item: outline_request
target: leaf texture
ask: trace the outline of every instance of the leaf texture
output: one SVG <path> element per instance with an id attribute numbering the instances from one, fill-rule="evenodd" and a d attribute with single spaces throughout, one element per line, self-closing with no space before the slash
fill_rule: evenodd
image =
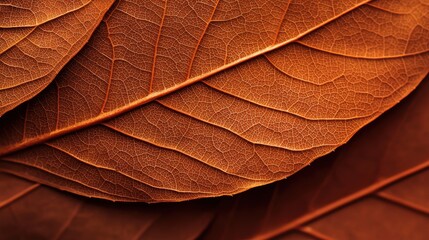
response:
<path id="1" fill-rule="evenodd" d="M 85 198 L 54 190 L 8 174 L 0 174 L 0 231 L 5 234 L 0 235 L 0 239 L 22 238 L 63 239 L 75 238 L 84 239 L 193 239 L 269 239 L 355 239 L 359 237 L 367 239 L 380 239 L 380 235 L 387 236 L 395 234 L 391 239 L 397 239 L 403 236 L 408 239 L 427 238 L 427 230 L 417 228 L 428 222 L 429 196 L 426 187 L 429 174 L 429 153 L 427 149 L 429 128 L 429 114 L 425 110 L 429 100 L 429 81 L 424 81 L 422 85 L 406 100 L 361 131 L 348 143 L 337 151 L 316 162 L 288 179 L 232 197 L 208 199 L 178 203 L 148 205 L 143 203 L 115 203 Z M 393 227 L 398 218 L 401 218 L 401 226 Z M 364 218 L 358 216 L 365 212 Z M 389 217 L 380 219 L 381 215 Z"/>
<path id="2" fill-rule="evenodd" d="M 233 194 L 287 177 L 318 157 L 327 154 L 348 140 L 356 131 L 388 109 L 412 91 L 428 72 L 429 25 L 428 4 L 423 1 L 377 1 L 372 3 L 345 1 L 340 4 L 329 1 L 306 2 L 298 1 L 254 1 L 192 3 L 182 2 L 147 2 L 138 5 L 130 1 L 120 1 L 104 19 L 87 45 L 63 70 L 52 85 L 38 97 L 2 119 L 0 144 L 1 168 L 33 180 L 83 195 L 121 201 L 164 202 Z"/>
<path id="3" fill-rule="evenodd" d="M 33 97 L 45 88 L 55 77 L 64 66 L 86 43 L 113 2 L 113 0 L 75 0 L 66 2 L 57 0 L 37 1 L 20 1 L 6 0 L 0 2 L 0 116 Z"/>
<path id="4" fill-rule="evenodd" d="M 285 232 L 292 233 L 306 223 L 330 212 L 334 214 L 344 206 L 371 197 L 374 193 L 395 182 L 406 182 L 406 177 L 420 176 L 420 173 L 427 172 L 429 165 L 429 123 L 429 113 L 425 110 L 429 100 L 429 77 L 426 77 L 422 84 L 411 96 L 361 131 L 353 139 L 340 149 L 317 161 L 286 180 L 247 192 L 230 199 L 224 200 L 213 223 L 205 235 L 205 239 L 266 239 L 277 236 Z M 417 184 L 413 187 L 408 187 L 406 192 L 395 196 L 406 201 L 420 203 L 420 206 L 427 206 L 421 204 L 424 200 L 410 200 L 414 199 L 424 199 L 428 192 L 426 187 Z M 365 224 L 351 217 L 340 221 L 353 224 L 357 227 Z M 344 231 L 349 231 L 352 237 L 361 233 L 351 227 L 344 226 Z M 377 228 L 361 232 L 363 234 L 377 234 Z M 398 227 L 390 229 L 390 235 L 402 229 Z M 338 222 L 331 227 L 337 228 L 338 232 L 342 231 Z M 335 239 L 343 239 L 342 237 L 330 236 Z M 383 217 L 381 213 L 376 217 Z M 410 224 L 414 221 L 410 218 Z M 421 231 L 415 234 L 423 234 Z M 404 225 L 407 220 L 403 219 Z M 367 239 L 363 237 L 357 239 Z"/>

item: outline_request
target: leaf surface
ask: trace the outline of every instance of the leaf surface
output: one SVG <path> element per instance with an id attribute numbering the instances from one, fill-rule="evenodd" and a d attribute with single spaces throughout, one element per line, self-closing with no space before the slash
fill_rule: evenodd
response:
<path id="1" fill-rule="evenodd" d="M 142 201 L 151 202 L 176 201 L 233 194 L 287 177 L 318 157 L 327 154 L 347 141 L 356 131 L 388 109 L 412 91 L 428 72 L 429 24 L 428 5 L 422 1 L 404 2 L 377 1 L 373 3 L 347 1 L 335 5 L 331 1 L 301 2 L 250 1 L 197 3 L 165 2 L 147 2 L 137 5 L 129 1 L 119 1 L 98 28 L 89 43 L 64 69 L 52 86 L 26 106 L 1 120 L 0 152 L 2 169 L 42 183 L 83 195 L 122 201 Z"/>
<path id="2" fill-rule="evenodd" d="M 33 97 L 44 89 L 55 77 L 64 66 L 86 43 L 113 2 L 113 0 L 75 0 L 66 2 L 57 0 L 37 1 L 15 1 L 8 0 L 0 2 L 0 116 Z"/>
<path id="3" fill-rule="evenodd" d="M 349 143 L 291 177 L 274 184 L 251 190 L 233 197 L 196 200 L 182 203 L 148 205 L 143 203 L 115 203 L 86 198 L 59 191 L 7 174 L 0 174 L 0 231 L 7 234 L 0 235 L 0 239 L 20 238 L 37 238 L 49 239 L 55 237 L 62 239 L 74 238 L 87 239 L 152 239 L 187 239 L 197 237 L 201 239 L 243 239 L 276 237 L 273 239 L 326 239 L 343 237 L 335 234 L 348 233 L 347 237 L 366 233 L 365 238 L 380 238 L 378 234 L 393 234 L 390 224 L 397 222 L 398 216 L 402 217 L 400 226 L 395 230 L 416 230 L 421 224 L 421 219 L 427 222 L 428 198 L 426 188 L 429 169 L 428 135 L 429 129 L 429 114 L 425 110 L 429 101 L 429 81 L 425 81 L 411 96 L 357 134 Z M 374 214 L 386 208 L 400 214 L 381 221 Z M 424 231 L 401 232 L 395 231 L 399 234 L 407 233 L 406 238 L 426 237 Z M 377 209 L 366 212 L 366 218 L 356 218 L 363 210 L 375 206 L 374 202 L 387 204 L 376 205 Z M 328 219 L 341 219 L 332 224 Z M 371 229 L 361 229 L 371 223 Z M 354 227 L 360 227 L 361 231 L 356 231 Z M 379 231 L 373 231 L 375 225 Z M 382 223 L 388 224 L 386 229 Z M 339 229 L 338 224 L 344 224 Z"/>
<path id="4" fill-rule="evenodd" d="M 290 178 L 267 186 L 249 191 L 230 199 L 225 199 L 210 229 L 205 234 L 205 239 L 265 239 L 282 235 L 295 236 L 295 232 L 313 220 L 332 214 L 335 215 L 351 206 L 350 212 L 335 224 L 325 223 L 332 231 L 326 233 L 330 238 L 341 239 L 345 236 L 329 235 L 336 232 L 347 232 L 358 239 L 377 238 L 378 233 L 375 228 L 358 231 L 357 227 L 369 227 L 360 214 L 359 205 L 364 209 L 373 209 L 374 203 L 364 203 L 367 199 L 378 198 L 379 193 L 390 193 L 403 202 L 412 202 L 415 208 L 426 209 L 427 189 L 423 183 L 429 169 L 429 123 L 429 113 L 425 110 L 429 100 L 429 77 L 425 77 L 424 83 L 404 101 L 356 134 L 351 141 L 333 153 L 316 161 Z M 382 222 L 397 221 L 398 217 L 391 216 L 382 211 L 368 219 L 368 223 L 385 218 Z M 403 229 L 400 227 L 385 229 L 389 235 L 411 227 L 415 219 L 411 216 L 400 221 L 411 223 Z M 371 234 L 366 237 L 354 235 L 356 234 Z M 416 231 L 412 236 L 424 234 Z M 352 207 L 354 203 L 359 203 L 358 208 Z M 416 221 L 420 221 L 422 217 L 418 216 Z M 346 224 L 339 227 L 339 222 Z M 390 209 L 391 204 L 385 208 Z M 423 210 L 418 215 L 426 212 Z"/>

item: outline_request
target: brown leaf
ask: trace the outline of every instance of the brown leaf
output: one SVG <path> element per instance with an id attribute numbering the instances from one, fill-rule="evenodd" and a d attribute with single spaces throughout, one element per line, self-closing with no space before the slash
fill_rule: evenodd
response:
<path id="1" fill-rule="evenodd" d="M 379 1 L 370 4 L 349 2 L 338 4 L 323 0 L 315 2 L 285 1 L 251 2 L 247 1 L 198 3 L 151 2 L 135 5 L 128 1 L 120 1 L 101 24 L 88 44 L 65 68 L 52 87 L 27 105 L 28 111 L 23 108 L 12 113 L 1 122 L 0 154 L 2 159 L 1 169 L 53 186 L 83 195 L 122 201 L 142 201 L 151 202 L 174 201 L 233 194 L 287 177 L 318 157 L 328 153 L 347 141 L 356 131 L 391 107 L 415 88 L 428 71 L 429 6 L 419 1 Z"/>
<path id="2" fill-rule="evenodd" d="M 0 3 L 0 117 L 6 112 L 33 97 L 45 88 L 55 77 L 64 66 L 86 43 L 106 12 L 112 4 L 114 0 L 75 0 L 66 2 L 57 0 L 35 1 L 19 1 L 5 0 Z"/>
<path id="3" fill-rule="evenodd" d="M 81 197 L 58 191 L 5 174 L 0 174 L 0 232 L 7 234 L 0 235 L 0 239 L 21 238 L 36 238 L 49 239 L 56 236 L 62 239 L 72 238 L 87 239 L 129 239 L 133 237 L 144 239 L 186 239 L 193 238 L 200 234 L 199 238 L 230 239 L 245 239 L 277 236 L 277 239 L 318 239 L 322 236 L 333 238 L 344 232 L 351 234 L 365 234 L 366 239 L 375 237 L 379 234 L 407 233 L 406 239 L 424 236 L 425 231 L 405 233 L 406 227 L 418 227 L 428 208 L 428 197 L 426 189 L 429 166 L 428 136 L 429 132 L 429 112 L 425 111 L 429 102 L 429 76 L 419 88 L 404 101 L 365 128 L 343 147 L 311 165 L 288 179 L 229 198 L 221 198 L 221 209 L 217 204 L 219 198 L 198 200 L 181 203 L 146 205 L 142 203 L 114 203 Z M 405 214 L 401 226 L 386 232 L 374 231 L 374 225 L 380 230 L 383 222 L 390 224 L 399 219 L 395 216 L 373 223 L 377 216 L 363 219 L 372 223 L 372 228 L 360 231 L 347 227 L 347 223 L 354 222 L 356 227 L 365 227 L 366 222 L 357 221 L 356 214 L 355 207 L 374 207 L 366 200 L 373 201 L 371 196 L 375 196 L 377 202 L 386 201 L 387 209 Z M 344 215 L 344 209 L 352 216 L 330 225 L 327 218 L 337 218 Z M 382 204 L 379 209 L 383 210 L 386 206 Z M 344 224 L 341 229 L 337 224 Z M 215 220 L 213 212 L 217 212 Z"/>
<path id="4" fill-rule="evenodd" d="M 249 227 L 259 227 L 255 225 L 258 221 L 247 220 L 239 230 L 234 228 L 240 224 L 238 218 L 222 219 L 228 221 L 229 227 L 224 224 L 214 230 L 210 229 L 212 234 L 204 237 L 208 239 L 220 239 L 212 236 L 222 236 L 222 239 L 232 239 L 231 236 L 238 237 L 236 239 L 250 239 L 250 236 L 254 239 L 268 239 L 267 236 L 276 236 L 271 239 L 300 239 L 299 237 L 311 239 L 379 239 L 383 237 L 390 239 L 427 239 L 429 235 L 427 227 L 429 223 L 429 210 L 427 205 L 428 197 L 426 187 L 429 174 L 428 163 L 423 171 L 414 172 L 404 180 L 394 183 L 385 189 L 363 196 L 352 201 L 346 201 L 339 199 L 335 207 L 330 209 L 327 213 L 322 210 L 322 214 L 316 209 L 311 209 L 307 218 L 303 220 L 298 218 L 290 222 L 286 221 L 283 226 L 290 226 L 296 224 L 301 224 L 313 220 L 310 223 L 302 225 L 277 235 L 280 232 L 275 232 L 258 235 L 248 235 L 247 238 L 239 238 L 247 235 L 240 232 L 241 229 L 248 233 L 250 232 Z M 406 193 L 406 197 L 387 194 L 384 192 L 391 188 L 401 188 Z M 414 185 L 411 189 L 404 189 L 402 181 L 409 181 L 415 183 L 421 183 Z M 251 215 L 246 219 L 253 219 L 260 216 Z M 419 199 L 415 202 L 409 201 L 408 198 Z M 267 218 L 267 223 L 272 222 L 272 219 Z M 257 209 L 257 213 L 263 211 L 263 209 Z M 221 217 L 225 217 L 225 215 L 218 216 L 219 222 Z M 239 205 L 246 205 L 240 201 Z M 304 207 L 296 205 L 294 207 Z M 249 210 L 249 206 L 244 207 Z M 220 233 L 215 233 L 215 231 L 220 231 Z M 258 208 L 258 205 L 252 206 Z M 272 210 L 279 210 L 275 208 Z"/>
<path id="5" fill-rule="evenodd" d="M 223 206 L 204 237 L 208 239 L 265 239 L 276 236 L 282 233 L 295 234 L 295 230 L 305 223 L 331 212 L 335 215 L 346 205 L 354 206 L 354 202 L 366 201 L 373 194 L 389 184 L 394 184 L 380 191 L 383 193 L 395 191 L 395 196 L 407 202 L 412 202 L 426 209 L 428 205 L 422 204 L 428 196 L 427 188 L 417 183 L 422 173 L 428 172 L 429 166 L 429 112 L 425 110 L 429 102 L 429 77 L 426 77 L 421 86 L 409 97 L 353 137 L 351 141 L 337 151 L 317 161 L 286 180 L 247 192 L 230 199 L 224 200 Z M 351 216 L 340 221 L 352 224 L 356 227 L 344 226 L 340 227 L 339 222 L 329 227 L 336 228 L 338 233 L 342 231 L 352 234 L 369 234 L 373 237 L 377 237 L 377 229 L 369 229 L 358 231 L 357 227 L 365 227 L 365 223 Z M 399 187 L 408 183 L 406 192 L 398 193 L 398 188 L 404 191 L 404 187 Z M 367 220 L 370 222 L 384 216 L 380 214 Z M 385 216 L 383 222 L 390 220 L 394 222 L 398 219 Z M 390 234 L 398 232 L 402 229 L 398 227 L 391 230 Z M 414 179 L 412 188 L 406 177 Z M 358 210 L 347 210 L 354 214 L 360 214 Z M 345 238 L 332 235 L 335 240 Z M 354 239 L 369 239 L 363 236 Z M 363 203 L 370 208 L 374 205 Z M 410 217 L 409 222 L 413 222 L 414 218 Z"/>
<path id="6" fill-rule="evenodd" d="M 382 238 L 395 239 L 427 239 L 429 236 L 429 231 L 427 227 L 429 223 L 429 193 L 426 189 L 429 181 L 429 169 L 427 166 L 426 169 L 416 173 L 364 198 L 358 200 L 350 203 L 323 216 L 303 226 L 298 229 L 302 234 L 312 236 L 318 239 L 378 239 Z M 274 239 L 295 239 L 296 230 L 284 234 Z"/>
<path id="7" fill-rule="evenodd" d="M 125 204 L 120 205 L 113 203 L 78 197 L 29 182 L 4 173 L 0 173 L 0 226 L 0 240 L 7 239 L 193 239 L 200 235 L 212 219 L 214 212 L 209 201 L 202 201 L 178 205 L 171 204 L 167 205 Z"/>

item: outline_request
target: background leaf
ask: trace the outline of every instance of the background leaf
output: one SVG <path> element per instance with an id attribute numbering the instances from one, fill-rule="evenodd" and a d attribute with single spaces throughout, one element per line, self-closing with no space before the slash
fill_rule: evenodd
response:
<path id="1" fill-rule="evenodd" d="M 429 232 L 426 227 L 429 222 L 429 194 L 426 190 L 426 185 L 429 180 L 429 169 L 427 165 L 424 169 L 413 173 L 409 176 L 405 177 L 378 191 L 346 204 L 339 208 L 331 211 L 302 226 L 296 228 L 274 238 L 275 239 L 368 239 L 380 239 L 380 237 L 386 237 L 390 239 L 425 239 L 429 236 Z"/>
<path id="2" fill-rule="evenodd" d="M 196 202 L 181 204 L 180 206 L 170 205 L 117 204 L 78 197 L 42 186 L 2 173 L 0 177 L 0 186 L 1 190 L 0 201 L 0 229 L 2 233 L 0 239 L 84 239 L 194 239 L 205 229 L 211 220 L 214 213 L 208 202 Z"/>

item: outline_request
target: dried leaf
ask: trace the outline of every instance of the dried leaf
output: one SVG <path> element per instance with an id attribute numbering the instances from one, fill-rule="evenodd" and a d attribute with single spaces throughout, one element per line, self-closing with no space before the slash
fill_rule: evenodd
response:
<path id="1" fill-rule="evenodd" d="M 213 218 L 213 210 L 210 202 L 185 203 L 178 206 L 173 204 L 167 205 L 125 204 L 120 205 L 113 203 L 78 197 L 29 182 L 4 173 L 0 173 L 0 233 L 0 239 L 115 239 L 193 239 L 199 236 Z"/>
<path id="2" fill-rule="evenodd" d="M 295 235 L 295 230 L 305 223 L 331 212 L 335 215 L 337 211 L 341 213 L 343 205 L 349 205 L 367 198 L 389 184 L 395 184 L 391 187 L 384 188 L 381 192 L 391 192 L 407 182 L 406 177 L 411 179 L 420 178 L 420 173 L 429 171 L 429 118 L 429 112 L 425 110 L 429 102 L 429 76 L 424 81 L 413 94 L 353 137 L 351 141 L 337 151 L 323 158 L 289 178 L 280 182 L 246 192 L 231 199 L 224 200 L 215 220 L 205 235 L 205 239 L 266 239 L 284 233 Z M 425 208 L 424 200 L 429 192 L 420 184 L 416 184 L 413 188 L 408 187 L 407 192 L 394 194 L 399 198 Z M 339 221 L 331 228 L 336 228 L 338 232 L 347 231 L 351 234 L 377 234 L 376 229 L 369 229 L 360 231 L 348 226 L 339 227 Z M 365 224 L 350 216 L 351 218 L 342 220 L 361 227 Z M 391 230 L 390 234 L 400 231 L 399 227 Z M 335 239 L 344 239 L 340 237 L 331 236 Z M 354 239 L 367 239 L 366 236 Z M 413 218 L 409 218 L 409 222 L 413 223 Z"/>
<path id="3" fill-rule="evenodd" d="M 424 169 L 426 170 L 415 173 L 407 178 L 401 180 L 388 187 L 333 211 L 303 226 L 298 229 L 302 234 L 312 236 L 316 239 L 378 239 L 382 238 L 395 239 L 425 239 L 429 238 L 429 231 L 427 227 L 429 223 L 429 192 L 425 190 L 429 181 L 429 168 Z M 296 239 L 294 235 L 297 231 L 292 231 L 284 234 L 274 239 Z M 401 192 L 406 194 L 391 194 L 392 190 Z"/>
<path id="4" fill-rule="evenodd" d="M 429 6 L 419 1 L 379 1 L 369 4 L 364 1 L 335 3 L 325 0 L 313 2 L 252 1 L 196 3 L 176 2 L 147 2 L 137 5 L 127 1 L 120 1 L 100 25 L 89 43 L 65 68 L 51 87 L 25 107 L 13 112 L 0 123 L 0 141 L 1 169 L 49 185 L 83 195 L 121 201 L 142 201 L 151 202 L 176 201 L 233 194 L 289 176 L 319 156 L 327 154 L 348 140 L 356 131 L 388 109 L 412 91 L 428 72 L 429 48 Z"/>
<path id="5" fill-rule="evenodd" d="M 405 232 L 405 230 L 421 226 L 421 219 L 427 219 L 429 204 L 426 188 L 429 166 L 428 136 L 429 132 L 429 113 L 425 110 L 429 102 L 429 76 L 420 87 L 406 100 L 361 131 L 348 143 L 337 151 L 318 161 L 288 179 L 229 198 L 206 199 L 181 203 L 147 205 L 142 203 L 114 203 L 81 197 L 58 191 L 6 174 L 0 174 L 0 232 L 4 233 L 0 239 L 21 238 L 36 238 L 49 239 L 55 236 L 61 239 L 75 238 L 84 239 L 128 239 L 132 238 L 149 239 L 185 239 L 196 238 L 199 234 L 199 239 L 245 239 L 277 236 L 275 239 L 313 239 L 343 237 L 342 233 L 347 232 L 351 237 L 366 234 L 364 239 L 377 238 L 377 234 L 408 233 L 407 238 L 425 237 L 425 231 L 413 232 Z M 382 230 L 383 223 L 392 224 L 398 219 L 395 215 L 372 224 L 371 229 L 356 231 L 355 227 L 365 227 L 366 221 L 379 220 L 372 210 L 364 220 L 356 218 L 357 210 L 373 207 L 374 203 L 368 204 L 367 198 L 381 204 L 379 198 L 387 203 L 376 208 L 403 213 L 402 225 L 388 232 L 374 231 L 373 225 Z M 328 220 L 339 216 L 343 218 L 331 224 Z M 344 220 L 345 212 L 352 215 Z M 353 228 L 348 227 L 347 223 L 355 223 Z M 221 208 L 218 208 L 218 200 L 222 201 Z M 212 214 L 217 211 L 215 219 Z M 343 224 L 340 229 L 337 224 Z"/>
<path id="6" fill-rule="evenodd" d="M 23 1 L 3 0 L 0 4 L 0 117 L 6 112 L 33 97 L 45 88 L 55 77 L 64 66 L 86 43 L 106 12 L 112 4 L 114 0 L 75 0 L 66 2 L 57 0 L 35 1 Z"/>

